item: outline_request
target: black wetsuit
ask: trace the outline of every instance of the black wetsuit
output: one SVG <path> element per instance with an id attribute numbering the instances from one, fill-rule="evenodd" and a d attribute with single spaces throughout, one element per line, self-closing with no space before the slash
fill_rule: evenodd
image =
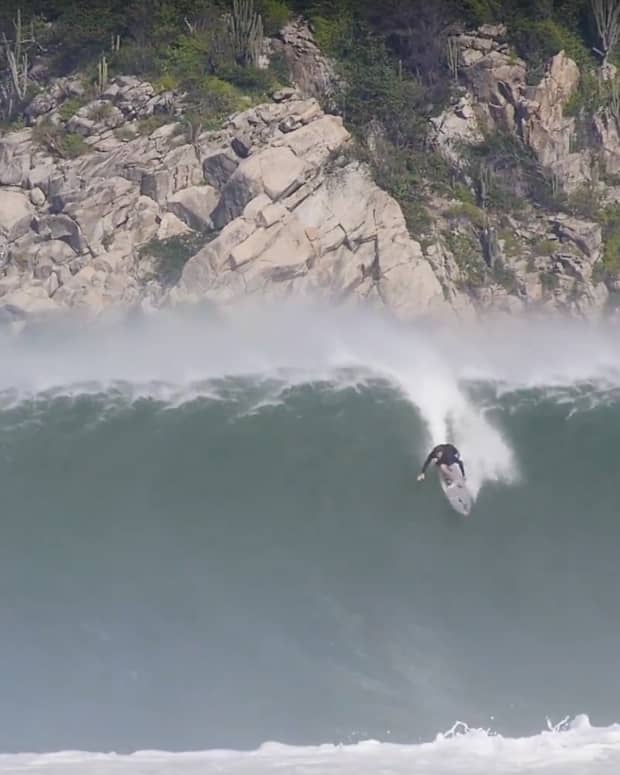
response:
<path id="1" fill-rule="evenodd" d="M 440 444 L 433 448 L 429 454 L 422 468 L 422 473 L 425 473 L 427 468 L 433 459 L 436 459 L 437 465 L 450 465 L 457 463 L 461 470 L 463 477 L 465 477 L 465 472 L 463 464 L 460 458 L 460 454 L 456 447 L 448 442 L 444 444 Z"/>

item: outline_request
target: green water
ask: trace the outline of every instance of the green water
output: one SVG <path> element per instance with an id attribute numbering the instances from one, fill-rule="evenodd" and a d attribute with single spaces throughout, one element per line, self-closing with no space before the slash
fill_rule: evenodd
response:
<path id="1" fill-rule="evenodd" d="M 472 517 L 466 520 L 451 512 L 433 478 L 417 486 L 414 475 L 429 443 L 427 428 L 414 403 L 382 379 L 339 389 L 319 380 L 274 393 L 270 381 L 234 378 L 211 384 L 219 398 L 200 397 L 176 405 L 148 398 L 129 399 L 125 390 L 21 400 L 0 410 L 0 485 L 3 535 L 0 544 L 0 751 L 20 750 L 251 747 L 270 739 L 298 743 L 375 739 L 426 740 L 458 719 L 513 735 L 538 731 L 546 719 L 587 711 L 595 724 L 619 719 L 620 581 L 617 473 L 620 450 L 620 403 L 612 392 L 599 407 L 588 405 L 588 387 L 559 396 L 531 388 L 496 398 L 490 384 L 464 391 L 511 448 L 520 480 L 483 482 Z"/>

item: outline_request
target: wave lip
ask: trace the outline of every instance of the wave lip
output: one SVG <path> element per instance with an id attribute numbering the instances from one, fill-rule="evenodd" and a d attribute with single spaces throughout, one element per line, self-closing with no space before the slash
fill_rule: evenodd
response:
<path id="1" fill-rule="evenodd" d="M 459 721 L 449 732 L 438 734 L 434 741 L 415 745 L 388 743 L 369 740 L 350 745 L 291 746 L 270 742 L 253 751 L 212 750 L 201 752 L 174 753 L 159 751 L 140 751 L 126 755 L 71 751 L 43 754 L 0 754 L 0 773 L 7 775 L 35 771 L 44 775 L 156 775 L 269 775 L 277 771 L 293 775 L 374 775 L 379 772 L 389 775 L 476 775 L 488 772 L 497 774 L 533 773 L 547 775 L 611 775 L 620 769 L 620 723 L 604 727 L 592 726 L 587 715 L 578 715 L 536 735 L 520 738 L 503 737 L 483 729 L 471 729 Z"/>

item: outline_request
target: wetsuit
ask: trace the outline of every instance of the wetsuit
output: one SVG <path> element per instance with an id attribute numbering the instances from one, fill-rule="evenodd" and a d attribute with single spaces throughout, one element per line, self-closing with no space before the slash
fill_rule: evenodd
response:
<path id="1" fill-rule="evenodd" d="M 429 454 L 422 468 L 423 475 L 431 462 L 434 458 L 437 465 L 451 465 L 457 462 L 464 478 L 465 472 L 463 464 L 460 458 L 460 454 L 456 447 L 448 442 L 444 444 L 440 444 L 433 448 Z"/>

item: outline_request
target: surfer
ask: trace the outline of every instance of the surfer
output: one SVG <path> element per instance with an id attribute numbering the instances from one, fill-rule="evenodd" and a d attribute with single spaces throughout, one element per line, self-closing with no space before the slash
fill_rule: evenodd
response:
<path id="1" fill-rule="evenodd" d="M 440 465 L 445 473 L 449 473 L 447 467 L 455 463 L 459 466 L 464 479 L 465 477 L 465 470 L 458 449 L 453 445 L 449 443 L 444 443 L 436 446 L 432 449 L 423 465 L 421 472 L 416 479 L 420 481 L 424 479 L 426 470 L 430 463 L 434 461 L 436 465 Z"/>

